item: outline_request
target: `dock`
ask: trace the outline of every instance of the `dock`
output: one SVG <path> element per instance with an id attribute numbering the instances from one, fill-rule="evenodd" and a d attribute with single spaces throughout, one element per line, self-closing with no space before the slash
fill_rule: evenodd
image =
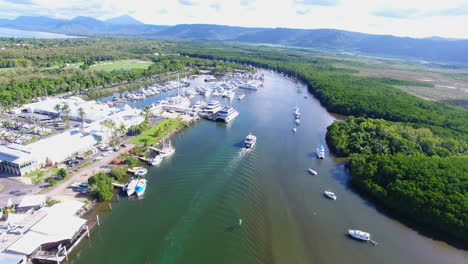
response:
<path id="1" fill-rule="evenodd" d="M 122 188 L 122 190 L 125 186 L 125 184 L 114 182 L 113 181 L 112 185 L 117 188 Z"/>

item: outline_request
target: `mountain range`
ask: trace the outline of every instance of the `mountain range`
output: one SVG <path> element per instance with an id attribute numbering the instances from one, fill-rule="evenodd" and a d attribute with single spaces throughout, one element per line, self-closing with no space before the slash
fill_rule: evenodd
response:
<path id="1" fill-rule="evenodd" d="M 145 24 L 127 15 L 115 17 L 104 21 L 90 17 L 81 16 L 70 19 L 58 19 L 41 16 L 21 16 L 15 19 L 0 19 L 0 27 L 68 34 L 93 36 L 94 35 L 126 35 L 213 41 L 233 41 L 249 43 L 260 43 L 312 48 L 332 51 L 351 52 L 361 54 L 449 63 L 456 64 L 468 65 L 468 39 L 449 39 L 437 37 L 425 38 L 420 39 L 416 38 L 369 34 L 332 29 L 301 29 L 279 28 L 255 28 L 202 24 L 183 24 L 171 26 Z"/>

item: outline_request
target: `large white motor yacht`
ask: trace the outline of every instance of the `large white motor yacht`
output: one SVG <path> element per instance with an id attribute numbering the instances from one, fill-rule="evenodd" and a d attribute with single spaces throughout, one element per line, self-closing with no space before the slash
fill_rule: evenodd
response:
<path id="1" fill-rule="evenodd" d="M 255 144 L 257 139 L 256 140 L 256 136 L 255 136 L 250 133 L 246 138 L 244 142 L 244 146 L 247 150 L 248 149 L 252 148 Z"/>
<path id="2" fill-rule="evenodd" d="M 213 100 L 214 101 L 209 102 L 206 106 L 202 108 L 202 111 L 208 113 L 213 114 L 223 109 L 219 101 Z"/>
<path id="3" fill-rule="evenodd" d="M 239 114 L 234 108 L 230 107 L 224 107 L 223 109 L 217 112 L 216 113 L 213 118 L 213 120 L 218 121 L 222 121 L 226 123 L 228 123 L 237 117 Z"/>
<path id="4" fill-rule="evenodd" d="M 368 233 L 363 231 L 357 230 L 355 230 L 349 229 L 348 232 L 350 236 L 359 240 L 368 241 L 371 239 L 371 235 Z"/>

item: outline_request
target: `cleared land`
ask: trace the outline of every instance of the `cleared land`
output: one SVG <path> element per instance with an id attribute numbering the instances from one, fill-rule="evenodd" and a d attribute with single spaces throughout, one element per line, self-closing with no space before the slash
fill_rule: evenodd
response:
<path id="1" fill-rule="evenodd" d="M 119 69 L 137 69 L 135 68 L 142 69 L 147 69 L 153 62 L 148 61 L 136 60 L 119 60 L 121 61 L 105 62 L 99 63 L 91 66 L 90 69 L 94 70 L 98 70 L 111 71 Z"/>
<path id="2" fill-rule="evenodd" d="M 468 110 L 468 71 L 458 70 L 453 70 L 438 68 L 409 65 L 397 64 L 392 66 L 384 63 L 376 64 L 355 65 L 346 63 L 337 63 L 336 67 L 351 69 L 359 71 L 358 75 L 373 77 L 381 77 L 420 82 L 431 83 L 435 87 L 411 86 L 398 86 L 402 89 L 414 95 L 428 100 L 445 102 Z"/>

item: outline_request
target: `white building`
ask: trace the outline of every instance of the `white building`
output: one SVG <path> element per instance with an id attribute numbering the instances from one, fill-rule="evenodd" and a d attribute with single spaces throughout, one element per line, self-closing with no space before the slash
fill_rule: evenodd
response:
<path id="1" fill-rule="evenodd" d="M 51 165 L 56 163 L 60 163 L 75 155 L 80 155 L 92 149 L 99 141 L 95 136 L 87 133 L 78 129 L 73 129 L 48 138 L 43 139 L 27 145 L 29 147 L 36 158 L 38 166 Z"/>
<path id="2" fill-rule="evenodd" d="M 11 144 L 4 146 L 0 146 L 0 170 L 9 173 L 16 175 L 21 176 L 37 168 L 36 158 L 33 154 L 31 148 L 24 146 L 16 144 Z"/>

